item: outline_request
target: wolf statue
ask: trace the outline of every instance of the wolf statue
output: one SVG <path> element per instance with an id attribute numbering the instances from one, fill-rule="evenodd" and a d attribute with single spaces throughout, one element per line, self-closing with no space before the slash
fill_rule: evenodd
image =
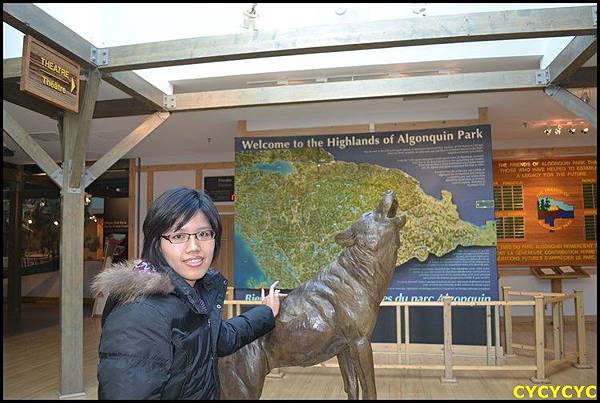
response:
<path id="1" fill-rule="evenodd" d="M 319 272 L 315 279 L 308 280 L 290 292 L 287 298 L 282 301 L 275 327 L 270 333 L 245 346 L 232 355 L 220 359 L 218 364 L 222 399 L 260 399 L 266 375 L 274 368 L 293 366 L 311 366 L 337 356 L 346 392 L 349 399 L 359 399 L 359 381 L 363 399 L 376 399 L 376 392 L 371 339 L 378 315 L 379 307 L 394 273 L 400 244 L 399 231 L 406 223 L 406 216 L 396 217 L 398 204 L 394 193 L 387 190 L 375 210 L 365 213 L 345 231 L 335 237 L 336 242 L 344 248 L 338 257 Z"/>

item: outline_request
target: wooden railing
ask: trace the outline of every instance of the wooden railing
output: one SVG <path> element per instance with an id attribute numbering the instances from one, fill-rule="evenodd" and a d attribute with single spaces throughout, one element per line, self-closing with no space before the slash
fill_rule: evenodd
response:
<path id="1" fill-rule="evenodd" d="M 442 302 L 382 302 L 379 306 L 395 306 L 396 316 L 396 349 L 394 353 L 404 357 L 404 364 L 375 364 L 374 368 L 398 369 L 443 370 L 442 382 L 447 383 L 456 382 L 452 371 L 465 370 L 535 371 L 535 375 L 531 380 L 536 383 L 547 382 L 545 352 L 554 352 L 553 365 L 564 362 L 567 356 L 573 354 L 577 357 L 576 368 L 591 368 L 587 364 L 585 349 L 585 328 L 583 310 L 583 290 L 575 290 L 572 294 L 510 291 L 510 287 L 502 287 L 503 301 L 476 301 L 472 302 L 452 301 L 452 297 L 443 297 Z M 410 322 L 409 307 L 443 307 L 443 344 L 441 348 L 444 363 L 434 365 L 410 365 L 408 360 L 410 341 Z M 453 360 L 457 347 L 465 348 L 452 344 L 452 307 L 485 307 L 486 327 L 486 338 L 485 355 L 488 365 L 454 365 Z M 512 338 L 512 308 L 516 306 L 532 306 L 534 311 L 535 331 L 535 346 L 514 344 Z M 563 302 L 573 299 L 576 309 L 577 351 L 570 353 L 565 351 L 564 338 Z M 547 303 L 552 305 L 553 321 L 554 350 L 545 350 L 544 337 L 544 307 Z M 242 305 L 260 305 L 260 301 L 233 300 L 233 288 L 229 288 L 226 302 L 226 318 L 241 314 Z M 516 364 L 512 365 L 504 365 L 507 358 L 515 357 L 514 349 L 531 350 L 535 351 L 535 365 Z M 500 318 L 500 307 L 504 307 L 504 350 L 501 345 Z M 533 297 L 533 300 L 512 300 L 511 296 Z M 315 366 L 323 367 L 337 367 L 337 364 L 322 363 Z M 404 310 L 404 332 L 402 332 L 401 311 Z M 494 319 L 492 324 L 492 308 L 494 312 Z M 492 345 L 492 331 L 494 335 L 494 342 Z"/>

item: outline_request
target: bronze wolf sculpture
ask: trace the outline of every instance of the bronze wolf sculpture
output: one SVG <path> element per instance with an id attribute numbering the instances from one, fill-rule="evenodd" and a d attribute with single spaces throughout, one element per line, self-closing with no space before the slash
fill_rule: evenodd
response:
<path id="1" fill-rule="evenodd" d="M 349 228 L 335 237 L 336 242 L 345 248 L 338 257 L 318 273 L 316 278 L 305 282 L 290 292 L 281 305 L 275 328 L 268 334 L 245 346 L 232 355 L 220 359 L 218 363 L 221 387 L 221 399 L 258 399 L 261 395 L 265 377 L 274 368 L 293 366 L 311 366 L 337 356 L 344 384 L 344 388 L 350 399 L 357 399 L 359 395 L 359 380 L 363 399 L 376 399 L 376 391 L 372 351 L 370 341 L 377 320 L 379 307 L 395 269 L 399 245 L 399 230 L 406 224 L 406 216 L 396 217 L 397 201 L 394 192 L 388 191 L 384 195 L 376 209 L 366 213 Z"/>

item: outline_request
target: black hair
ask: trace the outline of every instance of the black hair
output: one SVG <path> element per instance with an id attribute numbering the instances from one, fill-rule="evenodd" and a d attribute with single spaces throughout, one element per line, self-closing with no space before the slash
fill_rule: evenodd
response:
<path id="1" fill-rule="evenodd" d="M 182 227 L 188 222 L 199 212 L 204 213 L 208 219 L 212 229 L 215 233 L 215 246 L 211 266 L 218 257 L 220 252 L 222 227 L 219 214 L 211 198 L 203 191 L 182 187 L 178 187 L 166 191 L 155 200 L 147 214 L 143 226 L 144 240 L 141 258 L 146 261 L 158 267 L 168 266 L 160 248 L 161 236 L 172 228 L 176 231 Z"/>

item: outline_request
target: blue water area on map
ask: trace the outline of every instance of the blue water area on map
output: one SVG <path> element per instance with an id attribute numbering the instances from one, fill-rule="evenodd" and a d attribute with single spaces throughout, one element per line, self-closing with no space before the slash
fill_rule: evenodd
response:
<path id="1" fill-rule="evenodd" d="M 270 163 L 256 163 L 255 166 L 258 169 L 271 172 L 279 173 L 285 176 L 289 175 L 293 170 L 293 166 L 290 162 L 281 160 L 277 160 Z"/>
<path id="2" fill-rule="evenodd" d="M 263 282 L 267 284 L 271 283 L 268 277 L 258 264 L 255 256 L 242 235 L 236 226 L 235 231 L 235 260 L 234 264 L 235 270 L 235 287 L 247 287 L 250 281 L 257 283 Z"/>

